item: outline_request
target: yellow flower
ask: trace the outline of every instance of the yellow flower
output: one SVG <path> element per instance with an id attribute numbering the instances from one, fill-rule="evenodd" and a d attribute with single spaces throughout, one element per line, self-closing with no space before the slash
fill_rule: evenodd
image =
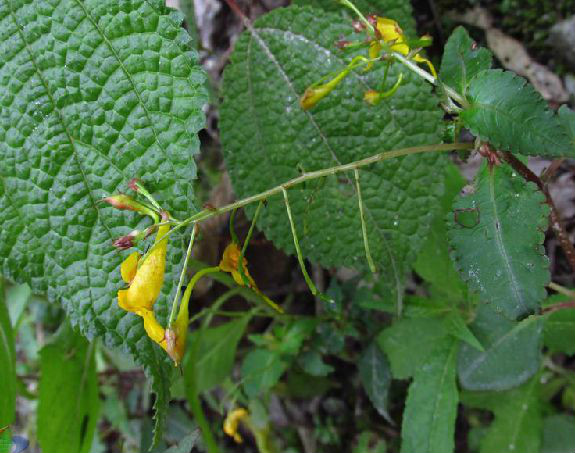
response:
<path id="1" fill-rule="evenodd" d="M 219 265 L 220 270 L 230 273 L 238 285 L 245 286 L 245 283 L 239 271 L 239 263 L 241 255 L 241 251 L 239 247 L 236 243 L 232 242 L 225 249 Z M 256 285 L 247 268 L 247 261 L 244 256 L 242 263 L 242 270 L 247 279 L 251 288 L 256 288 Z"/>
<path id="2" fill-rule="evenodd" d="M 238 431 L 239 423 L 249 421 L 249 414 L 246 409 L 238 408 L 228 413 L 223 425 L 223 429 L 225 433 L 229 436 L 234 438 L 237 443 L 241 443 L 244 441 Z"/>
<path id="3" fill-rule="evenodd" d="M 221 260 L 218 267 L 221 271 L 231 273 L 234 280 L 239 286 L 246 286 L 239 269 L 239 265 L 241 254 L 241 250 L 236 243 L 232 242 L 225 249 Z M 279 313 L 284 313 L 283 309 L 261 292 L 257 286 L 254 280 L 249 273 L 247 266 L 248 264 L 244 256 L 242 263 L 242 269 L 244 274 L 248 281 L 248 286 L 257 294 L 264 299 L 267 304 Z"/>
<path id="4" fill-rule="evenodd" d="M 121 275 L 123 280 L 129 284 L 129 289 L 118 290 L 118 305 L 123 309 L 142 317 L 144 321 L 144 327 L 149 337 L 166 350 L 165 330 L 158 322 L 154 316 L 153 307 L 161 291 L 164 278 L 168 238 L 161 239 L 171 229 L 167 224 L 159 227 L 155 242 L 157 245 L 144 262 L 140 264 L 141 257 L 138 252 L 131 253 L 121 265 Z"/>
<path id="5" fill-rule="evenodd" d="M 377 17 L 376 25 L 376 29 L 380 35 L 383 41 L 390 45 L 390 50 L 406 56 L 410 53 L 411 50 L 405 38 L 403 31 L 397 22 L 391 19 L 385 18 Z M 422 63 L 426 63 L 434 77 L 438 77 L 433 64 L 427 59 L 418 54 L 417 53 L 413 58 L 414 61 Z M 370 58 L 374 58 L 372 55 L 372 50 L 373 42 L 370 46 Z"/>

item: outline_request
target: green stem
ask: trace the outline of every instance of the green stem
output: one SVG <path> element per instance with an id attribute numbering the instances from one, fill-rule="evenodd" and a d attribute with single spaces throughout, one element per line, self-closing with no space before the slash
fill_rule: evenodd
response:
<path id="1" fill-rule="evenodd" d="M 199 222 L 207 219 L 245 206 L 249 204 L 270 198 L 272 196 L 279 194 L 284 190 L 309 181 L 343 172 L 347 172 L 390 159 L 416 154 L 436 152 L 443 152 L 459 150 L 469 150 L 473 148 L 474 144 L 460 143 L 442 144 L 426 145 L 404 148 L 396 150 L 379 153 L 350 163 L 310 172 L 305 173 L 284 183 L 260 193 L 245 198 L 216 209 L 206 209 L 199 212 L 182 221 L 160 238 L 165 238 L 184 227 L 194 222 Z M 142 259 L 146 259 L 156 246 L 154 244 L 146 253 Z"/>
<path id="2" fill-rule="evenodd" d="M 168 327 L 172 326 L 176 316 L 176 308 L 180 299 L 180 294 L 181 290 L 185 277 L 189 260 L 191 255 L 193 245 L 195 238 L 197 226 L 194 222 L 192 229 L 189 244 L 187 250 L 186 255 L 181 273 L 179 279 L 170 314 L 168 323 Z"/>
<path id="3" fill-rule="evenodd" d="M 442 88 L 448 96 L 458 103 L 464 108 L 470 107 L 466 99 L 455 91 L 455 90 L 441 82 L 431 74 L 404 56 L 396 52 L 392 52 L 391 55 L 396 59 L 406 66 L 410 70 L 426 80 L 430 83 L 435 86 L 441 85 Z"/>
<path id="4" fill-rule="evenodd" d="M 367 227 L 364 214 L 364 207 L 361 193 L 360 182 L 360 178 L 358 169 L 355 169 L 354 172 L 355 177 L 356 189 L 358 200 L 360 216 L 364 246 L 366 257 L 369 267 L 372 273 L 376 273 L 376 268 L 373 260 L 371 255 L 367 233 Z"/>
<path id="5" fill-rule="evenodd" d="M 368 32 L 371 36 L 375 36 L 375 30 L 373 26 L 371 24 L 366 18 L 352 2 L 348 0 L 337 0 L 339 3 L 355 12 L 359 19 L 366 27 L 368 31 Z"/>
<path id="6" fill-rule="evenodd" d="M 201 431 L 204 444 L 208 453 L 219 453 L 220 451 L 213 434 L 209 423 L 204 413 L 198 393 L 195 388 L 195 383 L 192 382 L 187 393 L 188 400 L 192 414 Z"/>
<path id="7" fill-rule="evenodd" d="M 243 264 L 244 256 L 254 231 L 257 220 L 264 203 L 264 200 L 260 200 L 255 212 L 254 216 L 246 237 L 243 244 L 240 257 L 238 264 L 238 269 L 245 285 L 249 287 L 250 283 L 247 277 L 244 272 L 244 268 Z"/>
<path id="8" fill-rule="evenodd" d="M 568 297 L 575 298 L 575 291 L 564 287 L 554 282 L 550 282 L 547 286 L 558 293 L 564 295 Z"/>
<path id="9" fill-rule="evenodd" d="M 292 213 L 286 188 L 282 188 L 285 203 L 288 217 L 290 224 L 292 235 L 298 261 L 305 280 L 310 290 L 315 297 L 318 293 L 318 290 L 307 272 L 300 247 L 296 229 L 293 219 Z"/>

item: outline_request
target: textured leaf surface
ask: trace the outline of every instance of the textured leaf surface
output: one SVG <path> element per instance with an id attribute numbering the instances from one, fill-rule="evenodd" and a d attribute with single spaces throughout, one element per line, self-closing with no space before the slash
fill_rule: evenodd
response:
<path id="1" fill-rule="evenodd" d="M 425 85 L 410 75 L 395 96 L 373 108 L 362 102 L 363 91 L 375 87 L 382 76 L 382 70 L 367 74 L 353 73 L 337 89 L 310 111 L 302 111 L 298 102 L 305 89 L 324 75 L 343 69 L 348 61 L 334 46 L 334 42 L 351 31 L 350 24 L 338 16 L 309 8 L 290 7 L 274 11 L 254 22 L 255 32 L 246 31 L 238 41 L 231 62 L 224 73 L 224 101 L 221 111 L 221 127 L 225 158 L 237 197 L 254 194 L 299 175 L 300 170 L 310 171 L 352 161 L 379 152 L 405 146 L 440 143 L 441 118 L 436 99 Z M 432 154 L 411 156 L 378 164 L 361 171 L 361 184 L 371 249 L 380 270 L 392 284 L 390 291 L 396 299 L 402 292 L 402 280 L 408 265 L 414 258 L 428 229 L 442 182 L 443 157 Z M 290 190 L 289 195 L 304 256 L 327 266 L 365 266 L 365 255 L 353 176 L 342 174 Z M 283 201 L 277 197 L 270 200 L 260 223 L 268 238 L 285 250 L 293 252 L 293 243 Z M 399 69 L 394 67 L 391 78 L 395 78 Z"/>
<path id="2" fill-rule="evenodd" d="M 184 373 L 187 377 L 193 374 L 190 378 L 194 381 L 195 388 L 198 393 L 209 390 L 223 382 L 231 373 L 233 366 L 238 343 L 241 338 L 249 320 L 249 316 L 229 322 L 220 326 L 199 331 L 191 336 L 187 350 L 196 354 L 188 354 L 184 362 Z M 199 346 L 193 346 L 194 341 L 200 341 Z"/>
<path id="3" fill-rule="evenodd" d="M 454 164 L 446 167 L 445 178 L 445 189 L 440 201 L 440 208 L 432 222 L 428 236 L 414 264 L 414 270 L 425 280 L 434 286 L 435 290 L 444 294 L 451 300 L 460 300 L 465 297 L 467 290 L 449 255 L 446 219 L 447 215 L 452 209 L 453 201 L 466 183 L 458 168 Z"/>
<path id="4" fill-rule="evenodd" d="M 569 108 L 565 105 L 562 105 L 558 112 L 559 118 L 563 126 L 566 131 L 570 141 L 572 151 L 571 156 L 575 155 L 575 111 Z"/>
<path id="5" fill-rule="evenodd" d="M 539 389 L 538 379 L 535 377 L 523 386 L 508 392 L 499 394 L 497 402 L 492 408 L 496 417 L 481 442 L 480 453 L 514 453 L 518 452 L 527 453 L 540 453 L 542 423 L 538 397 Z"/>
<path id="6" fill-rule="evenodd" d="M 520 322 L 509 321 L 486 305 L 482 305 L 479 310 L 471 329 L 484 348 L 483 352 L 467 344 L 463 344 L 459 352 L 458 361 L 458 372 L 460 383 L 464 388 L 472 390 L 505 390 L 522 384 L 539 369 L 541 357 L 541 344 L 542 322 L 536 317 L 531 317 Z"/>
<path id="7" fill-rule="evenodd" d="M 455 366 L 459 341 L 451 337 L 443 340 L 427 359 L 425 364 L 416 371 L 413 382 L 410 386 L 403 416 L 401 453 L 451 453 L 454 448 L 454 440 L 455 422 L 459 397 L 456 383 Z"/>
<path id="8" fill-rule="evenodd" d="M 0 380 L 2 387 L 2 396 L 0 399 L 0 427 L 5 427 L 11 424 L 14 420 L 16 405 L 16 357 L 14 341 L 14 336 L 8 308 L 5 302 L 4 285 L 2 278 L 0 276 Z"/>
<path id="9" fill-rule="evenodd" d="M 499 149 L 527 155 L 559 156 L 574 156 L 573 143 L 557 116 L 549 110 L 546 102 L 536 90 L 522 78 L 512 73 L 499 70 L 486 70 L 477 74 L 470 82 L 468 97 L 471 105 L 461 112 L 460 116 L 465 126 L 482 139 L 491 143 Z"/>
<path id="10" fill-rule="evenodd" d="M 358 9 L 365 15 L 370 14 L 374 14 L 392 19 L 397 21 L 404 32 L 410 37 L 415 37 L 416 33 L 416 27 L 410 0 L 358 0 L 353 2 Z M 294 0 L 292 4 L 303 6 L 313 6 L 327 11 L 339 13 L 350 20 L 358 19 L 351 10 L 341 5 L 339 2 L 331 0 Z"/>
<path id="11" fill-rule="evenodd" d="M 444 48 L 439 75 L 443 82 L 448 86 L 452 87 L 459 93 L 465 95 L 470 81 L 476 74 L 491 67 L 492 57 L 491 52 L 485 48 L 474 46 L 474 41 L 472 40 L 464 27 L 459 26 L 453 31 Z"/>
<path id="12" fill-rule="evenodd" d="M 40 353 L 40 363 L 41 375 L 39 383 L 38 420 L 38 441 L 44 452 L 59 452 L 64 446 L 74 452 L 86 452 L 90 451 L 98 417 L 99 402 L 94 343 L 89 344 L 86 339 L 71 329 L 68 324 L 64 324 L 54 342 L 43 347 Z"/>
<path id="13" fill-rule="evenodd" d="M 521 178 L 510 173 L 503 166 L 490 169 L 484 165 L 481 171 L 473 194 L 460 197 L 454 205 L 454 212 L 449 215 L 449 237 L 456 263 L 463 277 L 474 290 L 478 292 L 482 301 L 490 304 L 512 320 L 537 311 L 546 294 L 545 286 L 549 280 L 548 261 L 544 254 L 543 243 L 548 211 L 543 196 L 532 183 L 527 183 Z"/>
<path id="14" fill-rule="evenodd" d="M 363 386 L 371 402 L 379 413 L 388 420 L 391 420 L 388 411 L 388 394 L 392 376 L 389 364 L 383 352 L 377 342 L 372 342 L 366 349 L 361 356 L 358 365 L 359 375 Z"/>
<path id="15" fill-rule="evenodd" d="M 122 258 L 110 245 L 112 238 L 125 234 L 135 226 L 136 219 L 95 203 L 101 197 L 123 189 L 132 177 L 140 177 L 174 216 L 190 210 L 192 198 L 190 180 L 196 175 L 192 155 L 199 149 L 196 133 L 203 125 L 202 105 L 204 101 L 203 76 L 183 30 L 179 13 L 168 10 L 161 1 L 67 0 L 41 1 L 7 0 L 0 2 L 0 269 L 11 279 L 30 283 L 34 292 L 47 292 L 50 301 L 62 301 L 71 320 L 89 337 L 102 336 L 108 346 L 121 347 L 133 355 L 155 379 L 154 388 L 158 392 L 157 405 L 167 405 L 168 372 L 161 369 L 164 353 L 145 336 L 140 317 L 122 312 L 116 305 L 116 292 L 120 286 L 119 267 Z M 161 318 L 165 315 L 167 301 L 164 297 L 157 305 Z M 162 294 L 166 297 L 173 287 L 168 283 Z M 179 262 L 180 254 L 171 254 L 172 263 Z"/>
<path id="16" fill-rule="evenodd" d="M 397 379 L 405 379 L 414 375 L 419 367 L 423 365 L 435 347 L 447 334 L 443 320 L 435 317 L 415 318 L 411 319 L 405 318 L 395 322 L 392 326 L 382 331 L 377 340 L 388 358 L 391 366 L 393 377 Z"/>

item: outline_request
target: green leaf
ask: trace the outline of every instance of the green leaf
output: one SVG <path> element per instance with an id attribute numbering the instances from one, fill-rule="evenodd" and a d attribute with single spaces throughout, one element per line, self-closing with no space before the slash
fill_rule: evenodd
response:
<path id="1" fill-rule="evenodd" d="M 455 311 L 447 314 L 445 318 L 446 328 L 449 333 L 455 337 L 465 342 L 469 345 L 480 351 L 484 351 L 484 347 L 478 340 L 463 319 L 459 311 Z"/>
<path id="2" fill-rule="evenodd" d="M 547 103 L 535 89 L 522 78 L 511 72 L 499 70 L 485 70 L 477 74 L 470 82 L 468 98 L 471 105 L 459 114 L 464 124 L 475 135 L 492 144 L 499 149 L 527 155 L 538 155 L 554 157 L 573 156 L 573 144 L 557 116 L 549 110 Z"/>
<path id="3" fill-rule="evenodd" d="M 120 347 L 134 356 L 152 378 L 157 410 L 167 406 L 170 370 L 164 368 L 164 352 L 146 337 L 141 318 L 118 309 L 115 292 L 121 287 L 119 267 L 123 257 L 111 247 L 112 239 L 127 233 L 137 225 L 137 216 L 96 203 L 101 197 L 126 189 L 130 178 L 139 177 L 172 215 L 179 216 L 192 210 L 193 195 L 190 180 L 195 177 L 194 155 L 200 145 L 196 133 L 205 124 L 201 109 L 205 101 L 204 75 L 189 44 L 189 37 L 181 26 L 182 14 L 169 10 L 161 0 L 133 0 L 125 3 L 112 0 L 11 0 L 0 2 L 0 170 L 0 270 L 11 280 L 30 283 L 34 293 L 47 293 L 51 302 L 61 301 L 72 323 L 90 338 L 101 336 L 108 347 Z M 165 320 L 173 286 L 169 274 L 162 295 L 156 306 L 160 320 Z M 182 259 L 179 246 L 177 253 L 171 252 L 169 270 Z"/>
<path id="4" fill-rule="evenodd" d="M 199 431 L 195 431 L 181 439 L 179 443 L 171 447 L 164 451 L 164 453 L 189 453 L 196 444 L 198 440 L 199 436 Z"/>
<path id="5" fill-rule="evenodd" d="M 504 393 L 500 393 L 492 409 L 495 415 L 495 419 L 488 431 L 481 441 L 480 453 L 540 453 L 542 423 L 538 397 L 539 389 L 538 378 L 534 377 L 526 384 L 516 389 Z"/>
<path id="6" fill-rule="evenodd" d="M 416 35 L 416 25 L 410 0 L 356 0 L 352 3 L 365 15 L 370 14 L 376 14 L 397 21 L 402 29 L 409 37 L 414 38 Z M 338 1 L 330 0 L 293 0 L 291 4 L 302 6 L 311 6 L 322 9 L 326 11 L 338 13 L 345 17 L 348 21 L 357 19 L 357 16 L 349 9 L 340 4 Z"/>
<path id="7" fill-rule="evenodd" d="M 462 345 L 458 358 L 458 375 L 462 387 L 472 390 L 505 390 L 520 385 L 528 379 L 539 369 L 541 358 L 541 343 L 542 323 L 540 318 L 534 316 L 519 322 L 510 321 L 497 313 L 487 305 L 482 305 L 478 311 L 476 320 L 471 324 L 471 329 L 484 348 L 484 352 L 466 344 Z"/>
<path id="8" fill-rule="evenodd" d="M 242 364 L 241 372 L 243 380 L 243 387 L 246 394 L 249 399 L 253 398 L 271 389 L 279 380 L 288 367 L 288 363 L 284 360 L 280 354 L 266 349 L 254 349 L 247 354 Z"/>
<path id="9" fill-rule="evenodd" d="M 575 153 L 575 111 L 574 111 L 565 105 L 563 105 L 558 111 L 559 118 L 562 124 L 566 131 L 570 141 L 573 152 L 572 154 Z"/>
<path id="10" fill-rule="evenodd" d="M 313 376 L 317 376 L 319 377 L 326 376 L 334 370 L 332 366 L 325 364 L 320 353 L 315 350 L 310 350 L 301 354 L 298 358 L 298 363 L 305 372 Z"/>
<path id="11" fill-rule="evenodd" d="M 62 326 L 53 342 L 44 346 L 40 353 L 40 368 L 39 395 L 37 419 L 38 441 L 43 451 L 50 452 L 60 451 L 63 446 L 77 452 L 89 452 L 98 419 L 99 406 L 98 383 L 95 360 L 95 342 L 89 343 L 66 323 Z"/>
<path id="12" fill-rule="evenodd" d="M 569 453 L 575 451 L 575 430 L 572 429 L 575 425 L 575 416 L 564 414 L 555 414 L 545 418 L 543 421 L 543 439 L 541 453 Z"/>
<path id="13" fill-rule="evenodd" d="M 466 296 L 466 287 L 454 266 L 449 254 L 446 220 L 446 216 L 452 209 L 453 201 L 465 184 L 465 180 L 455 165 L 451 164 L 446 167 L 445 178 L 445 190 L 440 200 L 440 208 L 433 220 L 430 231 L 414 265 L 414 270 L 425 280 L 453 300 L 459 301 Z"/>
<path id="14" fill-rule="evenodd" d="M 388 395 L 392 377 L 388 362 L 383 352 L 375 340 L 364 350 L 359 360 L 358 369 L 361 382 L 370 400 L 378 412 L 391 423 L 391 418 L 388 412 Z"/>
<path id="15" fill-rule="evenodd" d="M 213 328 L 203 329 L 191 335 L 187 351 L 193 351 L 197 354 L 188 353 L 185 357 L 183 367 L 186 381 L 193 380 L 197 393 L 209 390 L 223 382 L 232 373 L 237 346 L 251 317 L 246 316 Z M 201 343 L 196 347 L 192 346 L 198 339 Z"/>
<path id="16" fill-rule="evenodd" d="M 514 319 L 536 312 L 546 295 L 545 287 L 550 278 L 547 259 L 542 245 L 547 224 L 548 209 L 543 196 L 532 183 L 527 183 L 520 177 L 499 166 L 489 168 L 484 163 L 475 186 L 475 192 L 456 201 L 453 213 L 449 215 L 449 237 L 457 267 L 472 289 L 478 292 L 482 301 L 490 304 L 509 318 Z"/>
<path id="17" fill-rule="evenodd" d="M 470 81 L 478 72 L 491 68 L 492 58 L 491 52 L 485 48 L 477 46 L 471 38 L 464 27 L 458 26 L 452 33 L 445 45 L 439 73 L 441 80 L 448 86 L 454 89 L 459 93 L 465 96 Z"/>
<path id="18" fill-rule="evenodd" d="M 562 352 L 569 355 L 575 355 L 575 309 L 569 308 L 567 309 L 560 309 L 546 314 L 544 322 L 544 344 L 552 353 L 557 352 Z M 544 305 L 549 306 L 563 302 L 568 302 L 572 300 L 564 296 L 551 296 L 545 301 Z"/>
<path id="19" fill-rule="evenodd" d="M 445 339 L 436 347 L 423 366 L 419 367 L 410 386 L 403 416 L 401 453 L 451 453 L 454 448 L 454 440 L 455 422 L 459 397 L 456 383 L 455 368 L 456 359 L 459 342 L 451 337 Z"/>
<path id="20" fill-rule="evenodd" d="M 0 380 L 2 388 L 2 396 L 0 399 L 0 429 L 10 425 L 14 421 L 16 405 L 16 357 L 13 331 L 8 309 L 5 301 L 4 282 L 0 275 Z"/>
<path id="21" fill-rule="evenodd" d="M 363 93 L 370 88 L 376 88 L 383 78 L 383 68 L 368 73 L 354 72 L 312 110 L 302 111 L 298 101 L 306 89 L 324 75 L 343 70 L 348 61 L 333 43 L 352 31 L 351 24 L 338 16 L 315 9 L 292 7 L 275 10 L 255 21 L 253 32 L 247 30 L 236 43 L 234 52 L 224 74 L 224 100 L 221 110 L 221 133 L 226 164 L 237 196 L 244 197 L 267 189 L 306 172 L 332 166 L 400 147 L 441 142 L 441 113 L 429 86 L 409 73 L 404 74 L 404 82 L 396 94 L 374 108 L 363 102 Z M 444 157 L 431 152 L 426 155 L 414 155 L 373 165 L 361 171 L 361 187 L 371 253 L 389 285 L 388 296 L 400 303 L 404 276 L 426 236 L 441 188 Z M 306 258 L 326 266 L 367 267 L 358 203 L 352 173 L 313 181 L 289 191 L 290 202 L 303 253 Z M 290 253 L 295 250 L 284 203 L 280 197 L 270 198 L 258 225 L 275 244 Z M 390 71 L 391 80 L 395 80 L 401 68 L 394 66 Z"/>
<path id="22" fill-rule="evenodd" d="M 423 365 L 435 347 L 447 334 L 443 320 L 437 317 L 428 318 L 403 318 L 396 322 L 390 327 L 386 329 L 378 336 L 377 341 L 387 357 L 391 366 L 393 377 L 397 379 L 406 379 L 414 375 L 419 368 Z"/>

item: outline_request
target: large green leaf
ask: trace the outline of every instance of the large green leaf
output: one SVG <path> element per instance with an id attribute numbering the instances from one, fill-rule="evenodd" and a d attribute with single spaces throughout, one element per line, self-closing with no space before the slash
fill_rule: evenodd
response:
<path id="1" fill-rule="evenodd" d="M 2 396 L 0 399 L 0 428 L 6 427 L 14 421 L 16 405 L 16 359 L 13 330 L 9 314 L 8 308 L 5 302 L 4 284 L 0 275 L 0 380 L 2 387 Z"/>
<path id="2" fill-rule="evenodd" d="M 416 372 L 407 397 L 402 424 L 402 453 L 451 453 L 454 448 L 454 440 L 455 422 L 459 397 L 457 389 L 455 367 L 457 350 L 459 343 L 456 339 L 450 337 L 444 339 Z"/>
<path id="3" fill-rule="evenodd" d="M 458 26 L 452 33 L 445 46 L 440 69 L 440 77 L 445 84 L 453 88 L 459 93 L 465 95 L 470 81 L 477 73 L 491 67 L 492 56 L 490 51 L 485 48 L 478 47 L 471 38 L 464 27 Z"/>
<path id="4" fill-rule="evenodd" d="M 90 451 L 98 417 L 99 404 L 98 387 L 95 359 L 95 343 L 89 343 L 66 323 L 62 327 L 53 342 L 43 347 L 40 353 L 40 363 L 41 375 L 39 383 L 39 395 L 37 420 L 38 430 L 38 441 L 44 452 L 61 451 L 63 446 L 71 451 L 80 452 Z"/>
<path id="5" fill-rule="evenodd" d="M 333 44 L 343 35 L 351 32 L 351 25 L 339 16 L 311 8 L 288 7 L 274 11 L 255 21 L 253 31 L 247 30 L 237 42 L 231 61 L 224 74 L 224 100 L 221 110 L 221 132 L 226 161 L 237 197 L 254 194 L 299 175 L 301 170 L 310 171 L 352 161 L 386 150 L 407 146 L 439 143 L 442 116 L 428 85 L 408 74 L 398 93 L 375 107 L 368 106 L 362 99 L 364 92 L 382 80 L 384 68 L 368 73 L 354 72 L 333 92 L 310 111 L 302 111 L 298 101 L 306 89 L 324 75 L 344 69 L 348 61 Z M 361 184 L 371 251 L 381 273 L 390 284 L 388 295 L 399 300 L 403 291 L 403 277 L 425 237 L 436 206 L 442 180 L 443 157 L 433 154 L 417 155 L 376 164 L 361 171 Z M 288 191 L 304 256 L 327 266 L 366 266 L 357 196 L 351 173 L 315 181 Z M 265 234 L 280 247 L 292 253 L 293 243 L 284 204 L 280 196 L 270 200 L 260 222 Z M 392 80 L 396 78 L 400 68 L 394 67 L 390 72 Z"/>
<path id="6" fill-rule="evenodd" d="M 397 379 L 405 379 L 414 375 L 419 368 L 423 365 L 437 345 L 444 340 L 448 333 L 444 321 L 437 317 L 403 318 L 396 322 L 390 327 L 381 332 L 377 340 L 390 362 L 393 377 Z"/>
<path id="7" fill-rule="evenodd" d="M 494 412 L 495 418 L 484 438 L 481 440 L 480 453 L 540 453 L 542 423 L 538 397 L 539 391 L 539 384 L 536 376 L 527 383 L 514 390 L 496 395 L 496 402 L 491 408 Z"/>
<path id="8" fill-rule="evenodd" d="M 472 331 L 483 346 L 483 352 L 467 344 L 462 345 L 458 359 L 458 373 L 460 382 L 464 388 L 472 390 L 505 390 L 522 384 L 539 369 L 541 358 L 541 346 L 542 320 L 535 316 L 526 319 L 520 322 L 511 321 L 503 317 L 487 305 L 482 305 L 478 312 L 477 317 L 471 326 Z"/>
<path id="9" fill-rule="evenodd" d="M 574 111 L 565 105 L 562 105 L 558 112 L 559 118 L 565 129 L 569 138 L 571 145 L 572 151 L 571 155 L 575 155 L 575 111 Z"/>
<path id="10" fill-rule="evenodd" d="M 459 114 L 464 124 L 473 134 L 503 150 L 527 155 L 562 156 L 571 156 L 575 155 L 573 143 L 557 116 L 549 110 L 546 102 L 536 90 L 522 78 L 513 73 L 499 70 L 484 70 L 476 75 L 470 82 L 468 96 L 471 105 Z"/>
<path id="11" fill-rule="evenodd" d="M 88 337 L 102 336 L 106 345 L 130 352 L 153 378 L 159 408 L 167 404 L 170 372 L 162 368 L 165 354 L 145 336 L 141 319 L 118 309 L 115 294 L 120 285 L 119 267 L 122 257 L 111 246 L 111 240 L 133 229 L 137 221 L 133 215 L 123 214 L 96 202 L 104 196 L 127 188 L 127 182 L 134 177 L 140 177 L 173 215 L 182 215 L 193 207 L 191 180 L 195 175 L 193 156 L 198 150 L 197 131 L 203 126 L 204 76 L 189 45 L 189 38 L 181 26 L 181 14 L 166 8 L 161 0 L 133 0 L 125 3 L 112 0 L 8 0 L 0 3 L 0 270 L 13 280 L 30 283 L 34 292 L 47 292 L 50 301 L 62 301 L 71 321 Z M 168 279 L 157 308 L 160 318 L 164 320 L 172 285 Z M 170 266 L 180 261 L 180 250 L 170 256 Z"/>
<path id="12" fill-rule="evenodd" d="M 244 390 L 247 396 L 251 399 L 271 389 L 279 380 L 288 367 L 288 363 L 279 353 L 265 349 L 254 349 L 248 353 L 243 362 L 241 370 Z"/>
<path id="13" fill-rule="evenodd" d="M 512 320 L 537 311 L 546 294 L 545 287 L 549 280 L 548 262 L 542 245 L 547 224 L 548 209 L 543 196 L 532 183 L 527 183 L 520 177 L 502 167 L 489 168 L 486 164 L 480 172 L 474 193 L 460 198 L 454 205 L 454 212 L 449 215 L 449 237 L 457 267 L 470 286 L 479 293 L 482 302 L 488 303 Z"/>
<path id="14" fill-rule="evenodd" d="M 187 381 L 191 379 L 197 393 L 209 390 L 223 382 L 231 373 L 233 366 L 238 343 L 242 336 L 250 317 L 246 316 L 217 327 L 199 330 L 191 336 L 187 350 L 189 351 L 184 360 L 183 370 Z M 199 340 L 199 345 L 192 345 Z"/>
<path id="15" fill-rule="evenodd" d="M 365 15 L 370 14 L 376 14 L 380 16 L 390 18 L 397 21 L 404 32 L 410 37 L 414 37 L 416 33 L 416 27 L 410 0 L 357 0 L 353 2 L 358 9 Z M 303 6 L 311 6 L 323 9 L 327 11 L 339 13 L 349 20 L 357 18 L 353 12 L 337 1 L 331 0 L 293 0 L 292 4 Z"/>
<path id="16" fill-rule="evenodd" d="M 361 382 L 370 400 L 378 412 L 387 419 L 391 420 L 388 410 L 388 394 L 392 376 L 391 375 L 390 367 L 386 358 L 378 343 L 374 340 L 361 355 L 358 365 L 358 369 Z"/>

